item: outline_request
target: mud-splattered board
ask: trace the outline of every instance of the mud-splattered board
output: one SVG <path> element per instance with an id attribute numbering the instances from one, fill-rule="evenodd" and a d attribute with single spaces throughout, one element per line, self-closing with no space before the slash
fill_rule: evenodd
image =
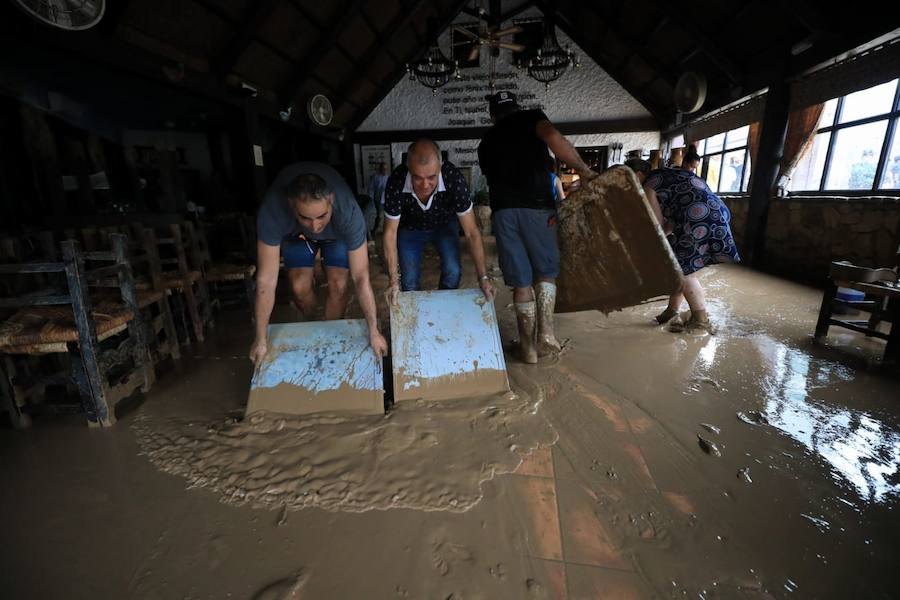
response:
<path id="1" fill-rule="evenodd" d="M 625 166 L 611 168 L 568 197 L 560 210 L 559 237 L 561 260 L 556 312 L 569 312 L 593 309 L 608 311 L 621 309 L 661 295 L 669 295 L 682 287 L 683 276 L 669 244 L 653 216 L 649 203 L 632 171 Z"/>
<path id="2" fill-rule="evenodd" d="M 509 389 L 502 347 L 493 302 L 485 302 L 482 292 L 477 289 L 403 292 L 397 305 L 391 307 L 392 358 L 393 369 L 394 395 L 396 401 L 421 398 L 432 400 L 450 399 L 505 391 Z"/>
<path id="3" fill-rule="evenodd" d="M 383 378 L 380 365 L 371 349 L 365 319 L 269 325 L 268 331 L 269 341 L 268 354 L 252 380 L 246 413 L 262 410 L 285 413 L 302 414 L 317 412 L 348 411 L 376 414 L 383 413 L 384 407 Z"/>

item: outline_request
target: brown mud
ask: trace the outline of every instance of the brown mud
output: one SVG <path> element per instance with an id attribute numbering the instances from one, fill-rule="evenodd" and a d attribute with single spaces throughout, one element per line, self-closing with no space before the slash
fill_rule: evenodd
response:
<path id="1" fill-rule="evenodd" d="M 30 431 L 0 434 L 0 462 L 9 482 L 0 493 L 0 521 L 9 549 L 0 571 L 5 596 L 19 598 L 510 598 L 886 598 L 894 596 L 900 579 L 900 528 L 896 516 L 900 495 L 900 389 L 896 376 L 876 364 L 884 343 L 835 329 L 821 346 L 811 340 L 822 292 L 728 265 L 701 270 L 717 335 L 673 333 L 653 322 L 662 300 L 605 316 L 595 311 L 556 315 L 557 333 L 565 352 L 525 367 L 510 350 L 516 323 L 506 290 L 497 301 L 512 394 L 455 401 L 399 403 L 389 416 L 329 415 L 240 419 L 252 369 L 244 356 L 252 334 L 242 314 L 222 314 L 210 339 L 159 380 L 142 405 L 110 431 L 88 431 L 80 418 L 39 423 Z M 719 456 L 702 448 L 697 436 L 716 446 Z"/>

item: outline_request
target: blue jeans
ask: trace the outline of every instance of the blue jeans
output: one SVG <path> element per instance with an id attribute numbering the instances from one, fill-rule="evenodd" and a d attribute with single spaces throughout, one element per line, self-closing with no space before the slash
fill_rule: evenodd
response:
<path id="1" fill-rule="evenodd" d="M 437 230 L 415 230 L 399 229 L 397 241 L 401 276 L 401 291 L 413 291 L 420 290 L 421 258 L 426 244 L 430 242 L 435 248 L 439 254 L 441 268 L 440 289 L 457 289 L 460 283 L 461 273 L 459 239 L 459 224 L 455 219 Z"/>

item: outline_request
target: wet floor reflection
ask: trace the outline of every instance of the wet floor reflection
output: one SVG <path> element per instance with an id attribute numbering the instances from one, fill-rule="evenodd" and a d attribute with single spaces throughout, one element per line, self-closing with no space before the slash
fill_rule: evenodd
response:
<path id="1" fill-rule="evenodd" d="M 900 476 L 897 469 L 900 464 L 900 435 L 895 428 L 864 412 L 834 405 L 834 401 L 826 403 L 816 396 L 827 388 L 834 390 L 853 379 L 853 371 L 845 366 L 813 357 L 802 351 L 791 348 L 761 335 L 755 343 L 767 360 L 770 371 L 761 383 L 766 402 L 764 409 L 769 423 L 826 460 L 842 487 L 850 486 L 863 499 L 870 502 L 883 502 L 896 499 L 900 491 Z"/>

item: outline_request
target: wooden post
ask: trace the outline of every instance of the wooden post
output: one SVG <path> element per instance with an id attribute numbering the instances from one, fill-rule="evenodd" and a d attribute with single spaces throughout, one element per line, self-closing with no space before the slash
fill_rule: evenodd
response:
<path id="1" fill-rule="evenodd" d="M 173 237 L 177 256 L 177 262 L 183 285 L 182 290 L 192 324 L 196 340 L 200 342 L 204 341 L 203 325 L 203 321 L 200 316 L 198 308 L 197 300 L 194 294 L 190 270 L 188 267 L 180 225 L 174 224 L 170 226 L 171 236 Z"/>
<path id="2" fill-rule="evenodd" d="M 152 228 L 143 228 L 141 236 L 153 290 L 162 291 L 163 297 L 159 304 L 165 333 L 168 350 L 174 360 L 178 360 L 180 356 L 179 343 L 172 313 L 168 300 L 168 291 L 162 279 L 162 272 L 155 233 Z"/>
<path id="3" fill-rule="evenodd" d="M 173 150 L 157 150 L 159 159 L 160 177 L 160 185 L 163 191 L 163 198 L 160 199 L 160 208 L 163 212 L 176 213 L 184 209 L 183 194 L 180 175 L 178 171 L 177 158 L 177 153 Z"/>
<path id="4" fill-rule="evenodd" d="M 121 234 L 110 234 L 110 241 L 119 269 L 118 275 L 119 287 L 122 299 L 132 313 L 133 317 L 127 324 L 129 335 L 135 346 L 132 354 L 136 369 L 143 370 L 143 380 L 142 391 L 147 392 L 155 381 L 155 374 L 149 348 L 148 337 L 149 323 L 145 322 L 138 299 L 128 249 L 128 237 Z"/>
<path id="5" fill-rule="evenodd" d="M 66 197 L 62 182 L 62 175 L 55 137 L 43 113 L 32 107 L 23 103 L 20 108 L 24 141 L 24 145 L 31 161 L 36 192 L 42 200 L 42 210 L 46 215 L 61 216 L 66 213 Z"/>
<path id="6" fill-rule="evenodd" d="M 78 203 L 76 211 L 79 214 L 91 214 L 95 212 L 95 205 L 90 177 L 88 161 L 83 140 L 64 136 L 62 146 L 66 172 L 70 175 L 74 175 L 78 181 L 78 188 L 77 193 Z"/>
<path id="7" fill-rule="evenodd" d="M 192 267 L 200 273 L 198 281 L 198 291 L 197 295 L 200 306 L 201 314 L 204 324 L 208 323 L 212 326 L 212 314 L 211 301 L 207 279 L 207 272 L 210 266 L 209 254 L 204 252 L 201 248 L 201 241 L 206 242 L 202 238 L 202 229 L 194 226 L 192 222 L 188 221 L 184 223 L 189 253 L 190 251 Z"/>
<path id="8" fill-rule="evenodd" d="M 128 174 L 129 185 L 131 192 L 131 198 L 135 205 L 144 209 L 146 209 L 143 189 L 141 186 L 137 163 L 137 154 L 134 146 L 125 146 L 122 151 L 124 163 Z"/>
<path id="9" fill-rule="evenodd" d="M 259 115 L 254 99 L 248 99 L 245 104 L 245 119 L 248 144 L 248 157 L 251 165 L 252 187 L 256 206 L 261 206 L 267 187 L 266 171 L 262 154 L 262 137 L 260 132 Z"/>
<path id="10" fill-rule="evenodd" d="M 75 367 L 83 404 L 87 413 L 88 423 L 93 426 L 109 426 L 115 423 L 115 415 L 107 400 L 107 387 L 104 376 L 99 366 L 99 346 L 95 326 L 91 312 L 91 303 L 87 283 L 84 277 L 84 264 L 78 252 L 76 241 L 68 240 L 61 244 L 65 269 L 76 327 L 79 335 L 78 348 L 72 354 L 76 363 Z"/>
<path id="11" fill-rule="evenodd" d="M 741 253 L 743 262 L 750 266 L 758 266 L 762 263 L 765 244 L 766 229 L 770 200 L 773 193 L 783 152 L 789 113 L 789 86 L 785 77 L 787 60 L 785 66 L 777 74 L 769 86 L 762 120 L 759 147 L 756 161 L 752 166 L 749 206 L 743 247 Z"/>

